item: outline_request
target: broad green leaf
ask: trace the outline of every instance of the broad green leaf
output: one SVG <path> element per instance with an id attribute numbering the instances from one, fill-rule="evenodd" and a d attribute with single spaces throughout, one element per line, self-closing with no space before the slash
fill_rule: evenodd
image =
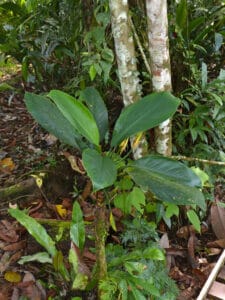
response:
<path id="1" fill-rule="evenodd" d="M 200 233 L 201 233 L 201 224 L 200 220 L 198 216 L 194 210 L 189 210 L 187 213 L 188 218 L 189 220 L 197 231 Z"/>
<path id="2" fill-rule="evenodd" d="M 118 119 L 115 125 L 112 138 L 111 145 L 112 147 L 117 146 L 120 142 L 129 137 L 140 132 L 147 130 L 154 127 L 158 125 L 162 122 L 171 117 L 175 112 L 180 102 L 180 100 L 172 95 L 168 92 L 160 92 L 158 93 L 153 93 L 141 99 L 137 102 L 128 106 L 123 110 Z"/>
<path id="3" fill-rule="evenodd" d="M 197 205 L 204 210 L 206 205 L 205 204 L 205 200 L 203 194 L 196 188 L 192 186 L 197 186 L 200 181 L 198 177 L 190 170 L 190 172 L 183 166 L 183 173 L 179 163 L 166 158 L 160 158 L 153 156 L 148 156 L 133 162 L 127 170 L 128 172 L 135 182 L 145 190 L 150 190 L 159 200 L 171 203 L 178 205 Z"/>
<path id="4" fill-rule="evenodd" d="M 133 184 L 132 180 L 128 177 L 123 177 L 119 182 L 115 182 L 117 183 L 115 184 L 117 188 L 121 189 L 122 191 L 127 190 L 128 190 L 132 189 L 133 185 Z"/>
<path id="5" fill-rule="evenodd" d="M 207 173 L 202 170 L 198 167 L 191 167 L 191 170 L 200 178 L 202 186 L 206 186 L 206 184 L 209 180 L 209 177 Z"/>
<path id="6" fill-rule="evenodd" d="M 32 255 L 29 255 L 21 257 L 21 259 L 17 262 L 20 264 L 22 264 L 33 261 L 36 261 L 40 263 L 45 263 L 43 264 L 50 263 L 51 265 L 52 261 L 52 257 L 51 259 L 49 255 L 47 252 L 39 252 Z"/>
<path id="7" fill-rule="evenodd" d="M 106 106 L 99 93 L 95 88 L 91 87 L 87 87 L 86 89 L 81 92 L 81 94 L 90 111 L 91 111 L 96 121 L 100 135 L 100 139 L 103 140 L 108 130 L 108 112 Z"/>
<path id="8" fill-rule="evenodd" d="M 143 191 L 139 188 L 138 187 L 134 187 L 132 191 L 129 194 L 128 192 L 127 201 L 128 201 L 132 204 L 131 205 L 135 207 L 137 211 L 139 211 L 142 215 L 143 211 L 143 206 L 145 206 L 145 195 Z"/>
<path id="9" fill-rule="evenodd" d="M 161 250 L 157 248 L 151 248 L 153 247 L 145 249 L 143 253 L 143 257 L 146 259 L 159 260 L 163 260 L 161 261 L 165 260 L 165 257 L 162 251 L 163 250 Z"/>
<path id="10" fill-rule="evenodd" d="M 172 159 L 158 155 L 149 155 L 145 157 L 137 160 L 131 163 L 131 166 L 134 166 L 153 171 L 158 173 L 171 180 L 182 183 L 182 184 L 194 187 L 202 187 L 201 181 L 198 175 L 196 175 L 194 171 L 182 163 Z"/>
<path id="11" fill-rule="evenodd" d="M 52 99 L 66 119 L 70 122 L 75 129 L 89 141 L 95 145 L 99 145 L 99 133 L 98 128 L 93 116 L 86 106 L 81 103 L 71 96 L 61 91 L 53 90 L 47 95 Z"/>
<path id="12" fill-rule="evenodd" d="M 95 78 L 97 74 L 97 71 L 94 65 L 91 65 L 89 71 L 89 75 L 92 82 Z"/>
<path id="13" fill-rule="evenodd" d="M 115 182 L 117 175 L 116 165 L 115 164 L 111 158 L 106 156 L 101 155 L 100 153 L 93 149 L 87 149 L 83 151 L 82 159 L 85 170 L 86 169 L 87 173 L 90 178 L 92 182 L 94 191 L 100 190 L 110 186 Z"/>
<path id="14" fill-rule="evenodd" d="M 131 212 L 132 204 L 132 202 L 128 200 L 128 193 L 124 192 L 123 193 L 116 195 L 114 199 L 114 203 L 115 207 L 120 208 L 123 213 L 128 214 Z"/>
<path id="15" fill-rule="evenodd" d="M 25 97 L 25 102 L 28 110 L 35 119 L 41 126 L 65 143 L 79 149 L 82 148 L 82 138 L 66 118 L 62 114 L 53 102 L 48 99 L 42 96 L 26 92 Z"/>
<path id="16" fill-rule="evenodd" d="M 39 224 L 36 220 L 29 216 L 24 212 L 18 209 L 13 209 L 11 208 L 7 211 L 9 211 L 10 215 L 16 219 L 20 224 L 24 226 L 27 230 L 39 244 L 45 248 L 49 254 L 53 257 L 56 255 L 57 251 L 56 246 L 55 248 L 55 243 L 52 239 L 48 234 L 44 227 Z"/>
<path id="17" fill-rule="evenodd" d="M 175 215 L 175 216 L 179 216 L 179 207 L 176 205 L 172 203 L 167 203 L 167 207 L 165 213 L 165 217 L 169 219 L 170 218 Z"/>
<path id="18" fill-rule="evenodd" d="M 83 219 L 83 214 L 79 205 L 78 202 L 75 202 L 73 206 L 72 217 L 70 232 L 70 235 L 71 239 L 78 248 L 82 250 L 84 246 L 85 240 L 85 227 Z"/>
<path id="19" fill-rule="evenodd" d="M 183 30 L 185 30 L 187 26 L 187 20 L 188 14 L 187 7 L 187 0 L 181 0 L 177 6 L 176 11 L 176 24 L 181 31 L 183 31 L 184 35 L 185 34 L 187 33 Z"/>

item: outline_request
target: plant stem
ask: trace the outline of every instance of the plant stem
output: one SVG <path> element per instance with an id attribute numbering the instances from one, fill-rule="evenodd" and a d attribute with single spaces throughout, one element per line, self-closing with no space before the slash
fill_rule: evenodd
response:
<path id="1" fill-rule="evenodd" d="M 170 156 L 170 158 L 177 160 L 183 160 L 193 162 L 200 162 L 200 163 L 212 165 L 225 166 L 225 162 L 219 161 L 209 160 L 197 158 L 192 157 L 180 156 Z"/>
<path id="2" fill-rule="evenodd" d="M 97 195 L 97 203 L 95 211 L 95 237 L 96 239 L 95 243 L 96 249 L 96 260 L 97 270 L 98 292 L 98 298 L 101 300 L 103 295 L 103 291 L 101 289 L 99 284 L 101 280 L 105 279 L 107 276 L 107 266 L 105 248 L 105 243 L 108 232 L 108 223 L 106 217 L 106 209 L 105 204 L 102 193 L 99 192 Z"/>
<path id="3" fill-rule="evenodd" d="M 143 48 L 140 40 L 135 27 L 133 22 L 131 16 L 129 16 L 129 22 L 132 29 L 133 33 L 135 39 L 140 52 L 146 68 L 151 78 L 152 75 L 150 66 L 148 62 L 148 60 L 144 52 L 144 49 Z"/>

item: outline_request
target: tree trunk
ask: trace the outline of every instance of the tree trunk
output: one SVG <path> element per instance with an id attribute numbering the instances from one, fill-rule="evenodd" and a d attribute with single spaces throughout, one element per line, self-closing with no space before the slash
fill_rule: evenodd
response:
<path id="1" fill-rule="evenodd" d="M 127 0 L 109 0 L 111 15 L 111 23 L 115 46 L 118 69 L 119 78 L 123 97 L 123 102 L 125 106 L 126 106 L 140 99 L 141 95 L 141 87 L 138 74 L 136 60 L 134 43 L 131 29 L 129 24 L 128 11 L 129 9 Z M 131 144 L 134 158 L 138 158 L 144 155 L 147 151 L 147 144 L 144 136 L 140 141 L 137 146 L 134 146 L 134 139 L 131 139 Z"/>
<path id="2" fill-rule="evenodd" d="M 150 61 L 152 77 L 152 84 L 153 90 L 157 92 L 162 91 L 172 91 L 171 77 L 170 62 L 169 49 L 168 28 L 167 5 L 167 0 L 146 0 L 146 5 L 148 25 L 149 53 L 150 51 Z M 168 156 L 172 154 L 172 133 L 171 120 L 168 119 L 159 125 L 155 130 L 155 143 L 156 151 L 161 154 Z"/>

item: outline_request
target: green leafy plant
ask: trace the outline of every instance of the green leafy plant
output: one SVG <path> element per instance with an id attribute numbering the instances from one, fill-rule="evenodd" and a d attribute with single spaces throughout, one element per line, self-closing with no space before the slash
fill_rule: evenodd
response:
<path id="1" fill-rule="evenodd" d="M 63 141 L 77 148 L 82 151 L 82 159 L 84 167 L 91 180 L 96 200 L 96 222 L 95 226 L 96 236 L 96 262 L 97 266 L 96 277 L 99 283 L 107 279 L 107 271 L 105 249 L 105 242 L 107 235 L 108 222 L 106 216 L 106 204 L 114 205 L 120 208 L 126 213 L 131 213 L 132 208 L 141 214 L 145 205 L 145 191 L 150 191 L 156 199 L 179 205 L 196 205 L 205 210 L 205 200 L 199 189 L 201 182 L 197 175 L 183 164 L 164 157 L 150 155 L 135 161 L 126 160 L 118 154 L 117 150 L 119 145 L 123 140 L 157 125 L 173 115 L 179 105 L 180 101 L 168 92 L 154 93 L 144 97 L 139 101 L 125 108 L 121 113 L 116 122 L 109 147 L 109 151 L 102 151 L 100 141 L 104 141 L 108 131 L 108 114 L 104 103 L 98 92 L 93 88 L 88 88 L 82 92 L 82 101 L 58 90 L 53 90 L 46 96 L 40 96 L 26 92 L 25 99 L 28 110 L 42 126 Z M 104 290 L 100 283 L 99 288 L 99 298 L 104 300 Z M 76 231 L 75 243 L 82 248 L 83 244 L 79 239 Z M 134 281 L 131 286 L 136 286 L 133 293 L 141 294 Z M 143 252 L 137 255 L 138 260 Z M 123 178 L 128 179 L 122 182 Z"/>
<path id="2" fill-rule="evenodd" d="M 89 273 L 80 269 L 79 255 L 77 250 L 82 251 L 84 246 L 85 240 L 85 227 L 83 219 L 83 215 L 79 205 L 76 201 L 73 206 L 72 217 L 70 228 L 70 236 L 72 245 L 69 251 L 68 258 L 66 261 L 62 253 L 62 252 L 58 250 L 56 246 L 56 242 L 52 238 L 47 232 L 45 228 L 34 219 L 27 214 L 27 213 L 16 208 L 9 209 L 9 212 L 12 217 L 16 218 L 19 223 L 24 226 L 33 237 L 47 252 L 42 252 L 36 253 L 32 255 L 25 256 L 20 259 L 19 263 L 22 264 L 29 262 L 36 261 L 43 264 L 47 263 L 53 266 L 56 273 L 56 278 L 60 275 L 63 280 L 68 283 L 71 283 L 73 290 L 78 289 L 83 290 L 87 287 Z M 66 267 L 66 262 L 68 265 L 68 260 L 71 266 L 70 273 Z M 62 223 L 62 228 L 66 227 Z"/>
<path id="3" fill-rule="evenodd" d="M 176 299 L 178 292 L 174 282 L 169 278 L 165 269 L 165 259 L 163 251 L 158 246 L 157 242 L 159 238 L 155 230 L 155 224 L 147 222 L 145 219 L 139 217 L 125 222 L 125 229 L 122 235 L 122 242 L 125 247 L 118 245 L 109 244 L 106 249 L 108 264 L 108 277 L 101 282 L 101 286 L 104 291 L 104 295 L 103 299 L 116 299 L 120 298 L 125 299 L 146 299 L 146 297 L 150 297 L 153 299 Z"/>

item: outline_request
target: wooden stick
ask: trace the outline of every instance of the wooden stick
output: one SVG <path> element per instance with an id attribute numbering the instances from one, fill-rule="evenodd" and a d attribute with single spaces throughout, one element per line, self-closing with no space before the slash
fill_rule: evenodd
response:
<path id="1" fill-rule="evenodd" d="M 201 300 L 205 299 L 206 296 L 208 291 L 216 277 L 219 271 L 225 260 L 225 251 L 224 249 L 220 257 L 215 266 L 211 272 L 201 291 L 197 299 L 197 300 Z"/>

